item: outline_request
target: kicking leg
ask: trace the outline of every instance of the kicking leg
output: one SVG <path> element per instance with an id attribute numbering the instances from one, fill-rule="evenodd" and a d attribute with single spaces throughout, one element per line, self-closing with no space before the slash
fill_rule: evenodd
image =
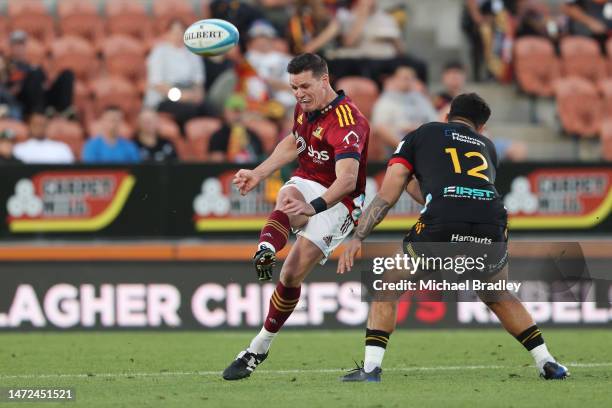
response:
<path id="1" fill-rule="evenodd" d="M 478 292 L 480 298 L 496 315 L 501 322 L 504 328 L 522 344 L 530 353 L 541 376 L 546 379 L 565 379 L 569 374 L 568 370 L 563 366 L 559 364 L 549 352 L 540 330 L 537 326 L 529 313 L 521 302 L 513 294 L 508 291 L 500 292 Z M 507 266 L 498 275 L 491 280 L 493 282 L 500 280 L 507 280 Z"/>
<path id="2" fill-rule="evenodd" d="M 279 209 L 284 205 L 284 200 L 290 197 L 304 201 L 304 197 L 296 187 L 288 186 L 279 191 L 275 208 L 269 217 L 261 232 L 259 240 L 258 249 L 254 257 L 254 262 L 258 275 L 258 279 L 262 281 L 271 281 L 273 268 L 276 261 L 276 253 L 282 249 L 286 245 L 291 228 L 298 228 L 304 225 L 309 219 L 305 216 L 289 216 Z"/>
<path id="3" fill-rule="evenodd" d="M 323 253 L 319 248 L 307 239 L 300 236 L 290 251 L 281 271 L 280 279 L 275 290 L 270 299 L 269 310 L 261 330 L 253 339 L 248 348 L 240 353 L 237 358 L 223 373 L 223 378 L 227 380 L 235 380 L 248 377 L 254 370 L 267 356 L 272 341 L 292 313 L 299 300 L 302 282 L 318 262 L 322 261 Z"/>

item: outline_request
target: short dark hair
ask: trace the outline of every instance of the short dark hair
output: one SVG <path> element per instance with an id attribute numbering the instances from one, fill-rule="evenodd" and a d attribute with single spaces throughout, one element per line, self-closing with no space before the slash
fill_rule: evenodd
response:
<path id="1" fill-rule="evenodd" d="M 320 77 L 324 74 L 328 74 L 328 67 L 326 62 L 323 58 L 316 54 L 310 53 L 303 53 L 293 58 L 289 63 L 287 67 L 287 72 L 290 74 L 299 74 L 306 71 L 312 71 L 314 77 Z"/>
<path id="2" fill-rule="evenodd" d="M 448 119 L 451 120 L 455 118 L 463 118 L 469 120 L 477 127 L 484 125 L 488 120 L 491 114 L 491 110 L 487 103 L 476 93 L 469 93 L 465 94 L 461 94 L 454 98 L 451 103 L 450 111 L 448 115 Z"/>
<path id="3" fill-rule="evenodd" d="M 451 60 L 444 65 L 443 71 L 452 70 L 459 70 L 463 71 L 465 70 L 465 66 L 459 61 L 455 60 Z"/>

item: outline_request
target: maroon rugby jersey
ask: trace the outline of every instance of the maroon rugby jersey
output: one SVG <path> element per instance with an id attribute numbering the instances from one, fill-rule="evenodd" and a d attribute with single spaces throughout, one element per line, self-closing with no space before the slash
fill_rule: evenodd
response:
<path id="1" fill-rule="evenodd" d="M 353 158 L 359 160 L 358 178 L 355 190 L 344 198 L 341 202 L 351 211 L 356 207 L 353 200 L 363 194 L 365 190 L 367 153 L 370 128 L 367 120 L 347 96 L 339 90 L 338 97 L 322 110 L 308 113 L 303 112 L 299 104 L 295 107 L 293 132 L 298 150 L 298 160 L 299 166 L 293 175 L 306 179 L 315 181 L 328 188 L 336 179 L 335 165 L 336 161 L 346 158 Z"/>

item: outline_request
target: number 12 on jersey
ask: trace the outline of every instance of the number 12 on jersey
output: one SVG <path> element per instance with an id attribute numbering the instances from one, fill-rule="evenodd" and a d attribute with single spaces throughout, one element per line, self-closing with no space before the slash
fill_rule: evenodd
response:
<path id="1" fill-rule="evenodd" d="M 489 166 L 486 159 L 480 152 L 475 151 L 471 151 L 464 154 L 465 157 L 470 158 L 475 157 L 481 160 L 481 164 L 467 170 L 467 175 L 475 177 L 481 178 L 487 181 L 490 181 L 488 177 L 480 172 L 486 170 Z M 459 156 L 456 148 L 446 148 L 444 153 L 450 154 L 454 170 L 455 173 L 460 174 L 462 173 L 461 165 L 459 160 Z"/>

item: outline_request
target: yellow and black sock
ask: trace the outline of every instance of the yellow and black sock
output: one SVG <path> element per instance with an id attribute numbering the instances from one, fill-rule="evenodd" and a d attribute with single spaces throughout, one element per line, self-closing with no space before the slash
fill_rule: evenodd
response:
<path id="1" fill-rule="evenodd" d="M 390 333 L 380 330 L 373 330 L 368 328 L 366 329 L 365 344 L 367 346 L 376 346 L 381 348 L 386 349 L 387 344 L 390 336 Z"/>
<path id="2" fill-rule="evenodd" d="M 540 345 L 544 344 L 544 340 L 542 334 L 537 325 L 533 325 L 515 337 L 528 351 L 530 351 Z"/>

